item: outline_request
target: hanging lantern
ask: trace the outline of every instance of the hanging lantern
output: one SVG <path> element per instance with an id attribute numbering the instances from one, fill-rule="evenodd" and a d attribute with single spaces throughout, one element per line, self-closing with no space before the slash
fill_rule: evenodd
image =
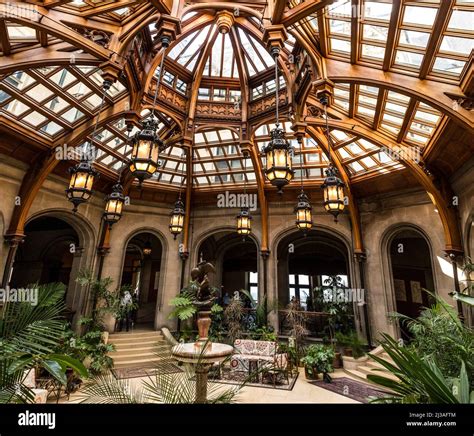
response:
<path id="1" fill-rule="evenodd" d="M 249 211 L 249 208 L 245 207 L 242 207 L 240 212 L 237 216 L 237 233 L 244 236 L 249 235 L 251 232 L 251 220 L 252 218 Z"/>
<path id="2" fill-rule="evenodd" d="M 345 185 L 342 181 L 338 176 L 337 169 L 330 163 L 326 173 L 326 177 L 322 186 L 324 199 L 323 203 L 326 210 L 334 216 L 336 223 L 337 221 L 337 216 L 343 211 L 345 206 L 344 201 L 344 187 Z"/>
<path id="3" fill-rule="evenodd" d="M 181 233 L 183 229 L 184 225 L 184 219 L 185 215 L 184 204 L 181 199 L 178 199 L 175 204 L 174 208 L 172 212 L 169 226 L 170 232 L 174 235 L 174 239 L 176 239 L 177 235 Z"/>
<path id="4" fill-rule="evenodd" d="M 267 146 L 262 150 L 266 157 L 266 165 L 265 174 L 272 185 L 278 187 L 278 193 L 282 195 L 282 188 L 292 180 L 294 173 L 292 169 L 292 148 L 286 139 L 285 139 L 283 130 L 277 125 L 271 132 L 271 140 Z"/>
<path id="5" fill-rule="evenodd" d="M 98 172 L 94 170 L 91 163 L 87 161 L 82 161 L 74 167 L 69 168 L 69 172 L 71 176 L 69 187 L 66 191 L 68 200 L 73 203 L 74 207 L 73 211 L 76 212 L 80 204 L 87 202 L 93 193 L 92 189 L 95 177 L 98 176 Z"/>
<path id="6" fill-rule="evenodd" d="M 112 225 L 120 220 L 122 216 L 123 206 L 125 201 L 125 197 L 123 194 L 123 188 L 121 184 L 117 184 L 113 186 L 112 191 L 106 198 L 106 203 L 104 212 L 103 216 L 105 221 L 112 227 Z"/>
<path id="7" fill-rule="evenodd" d="M 311 229 L 313 224 L 312 219 L 312 208 L 309 202 L 308 196 L 302 190 L 298 197 L 298 201 L 297 205 L 294 210 L 296 214 L 296 226 L 306 235 L 307 231 Z"/>
<path id="8" fill-rule="evenodd" d="M 129 168 L 133 176 L 134 176 L 139 180 L 140 184 L 145 180 L 153 176 L 158 167 L 158 161 L 159 151 L 163 144 L 156 131 L 157 127 L 157 122 L 154 118 L 143 121 L 143 129 L 137 133 L 132 140 L 132 153 Z"/>
<path id="9" fill-rule="evenodd" d="M 143 250 L 143 254 L 146 256 L 150 256 L 152 252 L 152 246 L 149 238 L 145 243 L 144 246 Z"/>

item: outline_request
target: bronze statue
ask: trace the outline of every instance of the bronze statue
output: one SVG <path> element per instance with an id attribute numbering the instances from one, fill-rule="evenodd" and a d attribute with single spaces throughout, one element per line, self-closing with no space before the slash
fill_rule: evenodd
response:
<path id="1" fill-rule="evenodd" d="M 208 275 L 210 272 L 215 273 L 215 269 L 213 265 L 206 261 L 201 259 L 201 260 L 196 267 L 192 269 L 191 274 L 191 279 L 197 283 L 198 287 L 196 294 L 196 300 L 194 303 L 199 306 L 208 306 L 217 298 L 214 295 L 213 297 L 214 291 L 210 285 Z"/>

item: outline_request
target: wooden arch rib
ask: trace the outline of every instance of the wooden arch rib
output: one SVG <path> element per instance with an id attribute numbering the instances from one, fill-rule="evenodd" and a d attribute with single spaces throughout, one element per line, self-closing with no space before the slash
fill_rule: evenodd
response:
<path id="1" fill-rule="evenodd" d="M 433 203 L 439 211 L 439 215 L 443 226 L 446 246 L 446 250 L 452 251 L 463 252 L 462 241 L 459 229 L 457 217 L 455 210 L 448 205 L 448 201 L 437 188 L 431 179 L 416 162 L 409 159 L 403 159 L 403 156 L 411 156 L 407 146 L 403 144 L 399 144 L 385 137 L 380 135 L 353 119 L 348 119 L 344 121 L 331 119 L 328 121 L 329 127 L 343 131 L 352 135 L 356 134 L 370 141 L 380 147 L 387 147 L 391 149 L 401 149 L 407 152 L 398 154 L 402 157 L 401 161 L 404 165 L 415 177 L 428 194 Z M 305 121 L 314 127 L 325 126 L 325 120 L 320 118 L 307 118 Z"/>
<path id="2" fill-rule="evenodd" d="M 58 165 L 59 161 L 56 157 L 53 148 L 51 151 L 47 151 L 37 158 L 23 178 L 18 194 L 22 203 L 14 208 L 8 229 L 5 235 L 7 237 L 17 236 L 24 237 L 24 226 L 32 204 L 43 183 L 53 170 Z M 101 114 L 98 125 L 102 126 L 124 115 L 127 110 L 127 99 L 125 98 L 106 111 Z M 69 136 L 67 144 L 72 147 L 77 146 L 81 140 L 93 131 L 95 123 L 95 119 L 91 119 L 80 131 L 75 132 Z"/>
<path id="3" fill-rule="evenodd" d="M 348 200 L 348 207 L 352 228 L 354 253 L 359 254 L 364 254 L 364 248 L 361 228 L 360 215 L 357 203 L 351 189 L 350 179 L 344 166 L 333 149 L 331 149 L 331 158 L 339 172 L 342 179 L 346 186 L 345 192 Z M 314 126 L 309 126 L 307 130 L 309 134 L 325 152 L 328 156 L 329 150 L 327 142 L 327 138 Z"/>
<path id="4" fill-rule="evenodd" d="M 107 24 L 96 21 L 91 21 L 54 10 L 32 5 L 28 7 L 36 12 L 36 14 L 30 14 L 36 17 L 42 17 L 37 20 L 29 18 L 26 12 L 24 17 L 20 14 L 13 14 L 9 13 L 7 4 L 0 4 L 0 14 L 7 17 L 9 21 L 32 28 L 39 31 L 46 33 L 69 43 L 104 61 L 110 59 L 113 54 L 111 50 L 105 48 L 76 32 L 63 23 L 66 22 L 77 24 L 83 26 L 87 23 L 87 27 L 94 28 L 101 28 L 107 27 Z M 116 31 L 115 25 L 111 27 Z"/>

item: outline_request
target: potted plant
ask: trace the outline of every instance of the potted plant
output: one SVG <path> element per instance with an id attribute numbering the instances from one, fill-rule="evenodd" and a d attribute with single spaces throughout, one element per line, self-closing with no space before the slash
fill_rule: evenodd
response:
<path id="1" fill-rule="evenodd" d="M 351 331 L 347 334 L 339 333 L 336 336 L 338 344 L 343 347 L 343 354 L 342 358 L 343 364 L 344 369 L 348 369 L 351 370 L 356 369 L 358 365 L 362 363 L 368 359 L 365 352 L 366 343 L 360 339 L 356 331 Z"/>
<path id="2" fill-rule="evenodd" d="M 304 365 L 306 378 L 312 380 L 318 379 L 318 374 L 321 373 L 324 375 L 333 371 L 332 365 L 335 355 L 333 347 L 319 344 L 315 345 L 311 345 L 307 348 L 305 356 L 300 360 Z"/>

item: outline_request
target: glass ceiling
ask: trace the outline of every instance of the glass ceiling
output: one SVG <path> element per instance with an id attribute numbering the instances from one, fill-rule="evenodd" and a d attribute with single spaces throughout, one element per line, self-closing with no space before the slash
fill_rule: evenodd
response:
<path id="1" fill-rule="evenodd" d="M 390 0 L 370 1 L 360 0 L 356 22 L 352 16 L 351 0 L 334 2 L 323 11 L 303 19 L 293 25 L 292 29 L 305 33 L 309 41 L 320 46 L 324 57 L 451 84 L 459 84 L 474 47 L 474 1 L 457 1 L 444 17 L 440 12 L 441 0 L 402 1 L 399 7 Z M 203 84 L 199 84 L 197 96 L 200 103 L 222 105 L 242 102 L 235 48 L 241 53 L 247 76 L 250 80 L 250 100 L 254 102 L 274 92 L 275 82 L 269 71 L 274 67 L 274 62 L 262 43 L 245 28 L 240 18 L 230 33 L 220 34 L 213 23 L 207 24 L 175 42 L 168 52 L 162 82 L 177 92 L 183 100 L 189 97 L 193 75 L 211 37 L 215 35 L 215 41 L 203 61 Z M 100 69 L 94 66 L 77 65 L 73 62 L 66 66 L 49 66 L 18 71 L 0 76 L 0 114 L 52 143 L 58 143 L 62 137 L 75 131 L 96 116 L 101 100 L 102 77 Z M 446 116 L 434 108 L 414 98 L 383 88 L 354 83 L 337 82 L 334 89 L 334 108 L 347 117 L 356 119 L 370 129 L 376 130 L 395 143 L 407 145 L 420 153 L 434 141 L 445 124 Z M 255 171 L 249 158 L 245 164 L 239 146 L 239 134 L 227 125 L 213 126 L 208 124 L 199 126 L 193 147 L 193 185 L 199 189 L 219 185 L 256 185 Z M 334 150 L 352 180 L 368 175 L 403 169 L 403 164 L 366 139 L 332 128 L 331 137 Z M 56 9 L 86 19 L 90 18 L 116 26 L 150 6 L 140 1 L 124 2 L 120 0 L 74 0 L 59 5 Z M 93 143 L 97 150 L 96 165 L 117 172 L 122 170 L 130 153 L 124 119 L 118 119 L 99 129 Z M 77 47 L 34 29 L 5 19 L 1 58 L 28 50 L 60 44 L 60 51 L 77 53 Z M 294 147 L 295 181 L 300 177 L 302 163 L 304 179 L 323 180 L 328 159 L 313 138 L 306 138 L 300 150 L 289 124 L 285 122 L 283 126 L 288 139 Z M 173 145 L 160 154 L 161 167 L 152 180 L 177 187 L 184 183 L 185 168 L 181 148 Z M 156 41 L 156 30 L 153 22 L 138 34 L 134 44 L 135 51 L 144 56 Z M 107 93 L 104 107 L 108 109 L 127 94 L 127 89 L 117 81 Z M 263 124 L 257 129 L 254 140 L 259 150 L 269 142 L 272 124 Z M 183 19 L 183 27 L 189 25 L 207 10 L 188 12 Z M 168 133 L 173 121 L 161 113 L 160 133 Z M 285 44 L 286 54 L 292 53 L 296 40 L 291 34 Z M 245 26 L 261 27 L 261 23 L 253 17 L 247 17 Z M 289 5 L 293 7 L 303 2 L 292 0 Z M 280 89 L 287 85 L 280 75 Z M 86 146 L 89 137 L 79 147 Z"/>
<path id="2" fill-rule="evenodd" d="M 210 52 L 203 71 L 203 76 L 208 77 L 215 77 L 238 78 L 239 76 L 235 55 L 232 43 L 233 34 L 218 34 Z M 197 62 L 200 58 L 209 38 L 215 31 L 215 25 L 207 25 L 201 29 L 194 31 L 174 45 L 170 51 L 168 56 L 190 71 L 194 71 Z M 238 28 L 235 42 L 242 50 L 248 77 L 252 77 L 266 70 L 274 65 L 274 61 L 262 44 L 249 34 Z"/>
<path id="3" fill-rule="evenodd" d="M 403 1 L 399 10 L 393 7 L 393 2 L 388 0 L 372 1 L 361 0 L 356 22 L 357 35 L 353 35 L 351 0 L 339 0 L 325 8 L 324 14 L 315 15 L 304 20 L 309 26 L 310 32 L 319 39 L 324 38 L 328 57 L 349 61 L 356 55 L 355 63 L 381 68 L 416 76 L 429 77 L 448 82 L 459 82 L 474 46 L 474 4 L 472 0 L 456 1 L 455 8 L 449 8 L 447 17 L 438 12 L 441 5 L 440 0 L 414 1 Z M 390 23 L 393 14 L 399 14 L 398 26 L 395 30 L 393 44 L 388 45 L 392 31 Z M 352 38 L 357 38 L 356 48 L 357 53 L 353 53 Z M 433 54 L 426 57 L 427 49 L 433 44 Z"/>

